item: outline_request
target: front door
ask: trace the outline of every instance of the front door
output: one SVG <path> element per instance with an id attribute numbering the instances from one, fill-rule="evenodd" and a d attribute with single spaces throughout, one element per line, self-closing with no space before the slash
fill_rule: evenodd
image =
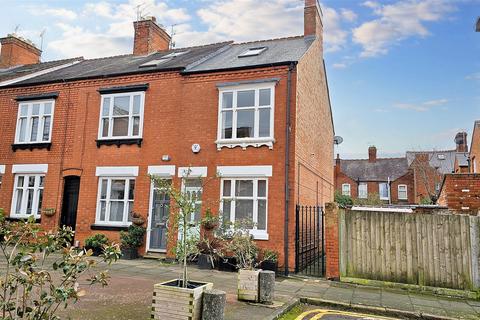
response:
<path id="1" fill-rule="evenodd" d="M 150 229 L 149 234 L 149 242 L 148 249 L 149 251 L 164 252 L 166 251 L 167 241 L 167 227 L 170 210 L 169 209 L 170 200 L 169 195 L 163 192 L 152 186 L 153 190 L 151 198 Z"/>
<path id="2" fill-rule="evenodd" d="M 61 225 L 70 227 L 75 231 L 76 222 L 78 201 L 80 184 L 80 177 L 74 176 L 69 176 L 64 178 L 64 190 L 62 210 L 61 217 Z"/>

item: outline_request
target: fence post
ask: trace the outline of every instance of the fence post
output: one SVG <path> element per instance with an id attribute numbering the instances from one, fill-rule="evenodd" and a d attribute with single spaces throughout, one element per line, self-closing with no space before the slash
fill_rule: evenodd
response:
<path id="1" fill-rule="evenodd" d="M 299 247 L 299 235 L 300 237 L 299 231 L 300 219 L 299 221 L 300 214 L 299 216 L 300 208 L 300 207 L 297 203 L 296 208 L 296 216 L 295 241 L 295 273 L 298 273 L 299 271 Z"/>
<path id="2" fill-rule="evenodd" d="M 340 279 L 339 260 L 339 242 L 338 213 L 339 209 L 337 203 L 325 203 L 325 238 L 326 272 L 326 279 L 338 280 Z"/>

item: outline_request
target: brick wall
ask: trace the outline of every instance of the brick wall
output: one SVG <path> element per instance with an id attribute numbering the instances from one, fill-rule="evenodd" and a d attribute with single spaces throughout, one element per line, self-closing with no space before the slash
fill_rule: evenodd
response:
<path id="1" fill-rule="evenodd" d="M 471 161 L 470 168 L 471 173 L 480 173 L 480 121 L 474 121 L 474 126 L 470 148 L 470 157 Z"/>
<path id="2" fill-rule="evenodd" d="M 480 174 L 446 174 L 443 183 L 438 202 L 441 206 L 446 206 L 450 209 L 458 212 L 473 213 L 475 216 L 480 208 Z"/>

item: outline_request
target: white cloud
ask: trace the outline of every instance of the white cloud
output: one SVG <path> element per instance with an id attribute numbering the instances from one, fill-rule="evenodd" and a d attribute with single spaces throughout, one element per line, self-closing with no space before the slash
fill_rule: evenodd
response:
<path id="1" fill-rule="evenodd" d="M 337 51 L 343 48 L 347 42 L 348 36 L 348 32 L 342 28 L 341 22 L 342 20 L 342 15 L 338 13 L 335 9 L 327 7 L 323 7 L 324 36 L 324 40 L 325 52 L 332 52 Z"/>
<path id="2" fill-rule="evenodd" d="M 363 57 L 372 57 L 387 53 L 391 46 L 407 38 L 414 36 L 427 37 L 430 33 L 423 23 L 438 21 L 445 17 L 447 13 L 453 11 L 454 7 L 446 0 L 408 0 L 404 1 L 399 1 L 393 4 L 383 5 L 373 1 L 367 1 L 362 4 L 372 9 L 374 13 L 379 18 L 365 22 L 353 30 L 353 41 L 362 46 L 363 50 L 360 55 Z"/>
<path id="3" fill-rule="evenodd" d="M 347 65 L 346 63 L 334 63 L 332 66 L 333 68 L 338 69 L 344 69 L 348 66 Z"/>
<path id="4" fill-rule="evenodd" d="M 45 6 L 30 6 L 26 9 L 32 14 L 38 16 L 46 15 L 64 20 L 73 20 L 77 19 L 78 15 L 74 11 L 63 8 L 52 8 Z"/>
<path id="5" fill-rule="evenodd" d="M 349 22 L 353 22 L 357 20 L 358 17 L 356 13 L 351 10 L 342 8 L 344 9 L 341 9 L 341 14 L 343 18 L 344 19 Z"/>
<path id="6" fill-rule="evenodd" d="M 480 72 L 476 73 L 474 73 L 466 76 L 465 79 L 470 80 L 480 80 Z"/>
<path id="7" fill-rule="evenodd" d="M 441 99 L 429 100 L 418 104 L 406 103 L 399 103 L 394 105 L 395 108 L 406 110 L 412 110 L 418 112 L 424 112 L 428 111 L 434 107 L 445 105 L 448 101 L 449 100 L 443 98 Z"/>

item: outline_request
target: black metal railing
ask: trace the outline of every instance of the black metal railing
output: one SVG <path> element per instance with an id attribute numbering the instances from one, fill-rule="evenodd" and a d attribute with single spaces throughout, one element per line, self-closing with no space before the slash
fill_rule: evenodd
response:
<path id="1" fill-rule="evenodd" d="M 295 250 L 295 272 L 302 275 L 316 277 L 323 277 L 325 269 L 324 240 L 324 215 L 322 207 L 318 206 L 305 206 L 297 205 L 296 210 Z"/>

